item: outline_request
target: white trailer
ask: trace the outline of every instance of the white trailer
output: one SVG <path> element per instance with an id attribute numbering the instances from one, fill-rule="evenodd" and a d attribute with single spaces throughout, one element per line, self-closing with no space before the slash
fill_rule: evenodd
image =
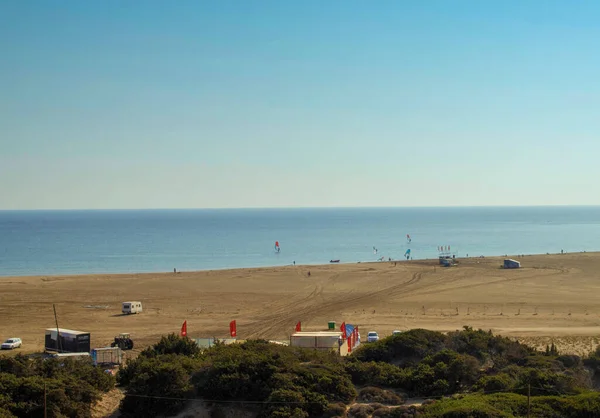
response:
<path id="1" fill-rule="evenodd" d="M 142 304 L 140 301 L 130 301 L 126 302 L 122 302 L 122 313 L 125 314 L 131 314 L 140 313 L 143 311 Z"/>
<path id="2" fill-rule="evenodd" d="M 343 342 L 341 332 L 320 331 L 322 332 L 296 332 L 290 336 L 290 346 L 296 347 L 309 348 L 321 350 L 333 350 L 340 353 L 340 347 Z"/>

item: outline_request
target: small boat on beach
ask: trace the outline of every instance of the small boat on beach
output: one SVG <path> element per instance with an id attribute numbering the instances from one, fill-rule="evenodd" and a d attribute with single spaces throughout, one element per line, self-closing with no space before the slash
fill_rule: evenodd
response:
<path id="1" fill-rule="evenodd" d="M 336 260 L 330 260 L 330 263 L 338 263 L 341 261 L 338 259 Z"/>

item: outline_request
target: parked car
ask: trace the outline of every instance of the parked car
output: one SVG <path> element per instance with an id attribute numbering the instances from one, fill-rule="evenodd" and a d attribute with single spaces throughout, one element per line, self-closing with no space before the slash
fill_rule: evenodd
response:
<path id="1" fill-rule="evenodd" d="M 392 336 L 398 335 L 402 333 L 403 332 L 399 330 L 395 330 L 392 332 Z"/>
<path id="2" fill-rule="evenodd" d="M 9 338 L 1 345 L 1 349 L 13 349 L 21 347 L 22 343 L 21 339 L 19 338 Z"/>
<path id="3" fill-rule="evenodd" d="M 367 337 L 367 342 L 375 342 L 379 340 L 379 338 L 378 333 L 374 331 L 369 331 Z"/>

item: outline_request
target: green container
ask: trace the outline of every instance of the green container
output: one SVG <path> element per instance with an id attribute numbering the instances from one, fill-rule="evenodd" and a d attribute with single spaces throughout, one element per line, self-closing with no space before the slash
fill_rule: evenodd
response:
<path id="1" fill-rule="evenodd" d="M 329 321 L 328 324 L 328 329 L 330 330 L 334 330 L 335 328 L 336 322 L 334 321 Z"/>

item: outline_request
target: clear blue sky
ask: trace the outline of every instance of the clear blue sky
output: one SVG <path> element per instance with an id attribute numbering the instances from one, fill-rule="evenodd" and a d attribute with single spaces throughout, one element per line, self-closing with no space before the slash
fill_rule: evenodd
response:
<path id="1" fill-rule="evenodd" d="M 521 205 L 572 204 L 600 204 L 600 2 L 596 1 L 313 1 L 43 1 L 7 0 L 0 2 L 0 209 L 96 208 Z"/>

